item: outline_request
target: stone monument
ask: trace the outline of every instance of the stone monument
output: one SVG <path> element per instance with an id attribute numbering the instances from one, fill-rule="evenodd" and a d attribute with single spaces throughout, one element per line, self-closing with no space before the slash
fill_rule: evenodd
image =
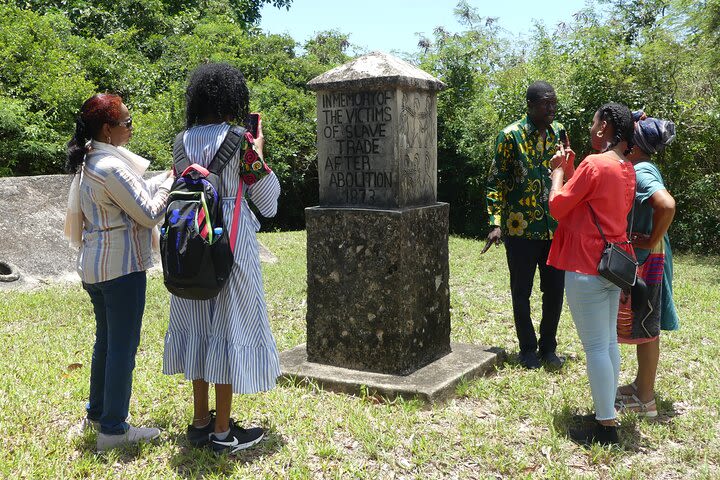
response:
<path id="1" fill-rule="evenodd" d="M 437 92 L 445 87 L 443 83 L 412 65 L 382 52 L 372 52 L 315 78 L 307 85 L 317 92 L 317 130 L 319 189 L 319 206 L 306 209 L 307 245 L 307 345 L 285 353 L 281 359 L 286 374 L 313 376 L 306 368 L 298 368 L 298 362 L 308 365 L 329 366 L 348 372 L 337 372 L 347 379 L 349 372 L 368 372 L 390 376 L 408 376 L 450 354 L 450 306 L 448 250 L 449 204 L 437 202 Z M 367 385 L 367 378 L 359 378 L 358 382 Z"/>

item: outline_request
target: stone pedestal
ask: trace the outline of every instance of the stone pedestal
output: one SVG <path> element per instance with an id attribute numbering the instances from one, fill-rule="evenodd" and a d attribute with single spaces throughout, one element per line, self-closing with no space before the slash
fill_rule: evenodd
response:
<path id="1" fill-rule="evenodd" d="M 436 94 L 445 84 L 406 62 L 384 53 L 373 52 L 315 78 L 307 85 L 317 92 L 317 129 L 320 206 L 306 209 L 308 278 L 307 305 L 307 344 L 280 355 L 285 377 L 309 377 L 329 387 L 356 392 L 360 384 L 374 387 L 384 395 L 423 393 L 424 398 L 432 400 L 440 390 L 447 392 L 462 375 L 475 376 L 492 367 L 498 356 L 477 346 L 450 346 L 448 245 L 449 205 L 437 202 L 437 125 Z"/>
<path id="2" fill-rule="evenodd" d="M 309 361 L 353 369 L 392 374 L 407 374 L 450 352 L 449 280 L 448 259 L 448 204 L 437 203 L 428 206 L 386 210 L 315 207 L 306 209 L 308 280 L 307 349 Z"/>

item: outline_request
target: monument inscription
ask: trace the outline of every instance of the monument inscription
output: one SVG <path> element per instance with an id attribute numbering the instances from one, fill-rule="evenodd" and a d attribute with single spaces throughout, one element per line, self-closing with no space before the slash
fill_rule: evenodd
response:
<path id="1" fill-rule="evenodd" d="M 376 207 L 393 205 L 394 192 L 398 187 L 398 171 L 384 161 L 388 153 L 392 153 L 393 147 L 392 138 L 395 92 L 386 90 L 382 91 L 345 92 L 324 92 L 318 96 L 318 119 L 321 136 L 319 144 L 320 174 L 320 191 L 321 205 L 352 205 Z"/>

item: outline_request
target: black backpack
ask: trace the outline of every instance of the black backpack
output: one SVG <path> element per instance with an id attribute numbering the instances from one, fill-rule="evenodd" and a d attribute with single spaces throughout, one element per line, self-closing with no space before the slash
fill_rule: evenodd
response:
<path id="1" fill-rule="evenodd" d="M 207 168 L 192 163 L 188 160 L 183 140 L 184 131 L 176 136 L 173 151 L 174 168 L 177 178 L 170 190 L 165 218 L 161 231 L 160 242 L 164 281 L 166 287 L 173 294 L 183 299 L 204 300 L 216 297 L 229 277 L 233 264 L 233 250 L 239 221 L 242 193 L 242 182 L 236 196 L 233 226 L 233 232 L 228 232 L 223 219 L 222 202 L 222 182 L 221 173 L 242 145 L 245 137 L 245 129 L 233 126 L 227 133 L 223 142 Z"/>

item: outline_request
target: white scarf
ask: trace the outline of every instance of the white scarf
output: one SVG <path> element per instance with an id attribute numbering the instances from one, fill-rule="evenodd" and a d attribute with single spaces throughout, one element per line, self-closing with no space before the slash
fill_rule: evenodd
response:
<path id="1" fill-rule="evenodd" d="M 79 186 L 83 173 L 84 165 L 80 172 L 76 173 L 70 186 L 64 228 L 64 234 L 71 247 L 78 248 L 82 245 L 82 235 L 84 224 L 84 217 L 81 209 L 80 200 L 80 191 Z M 101 142 L 95 140 L 91 140 L 90 145 L 91 149 L 89 154 L 100 154 L 104 156 L 111 156 L 120 160 L 128 166 L 141 177 L 150 165 L 150 161 L 124 148 Z M 159 232 L 156 226 L 152 233 L 152 244 L 153 250 L 159 250 Z"/>

